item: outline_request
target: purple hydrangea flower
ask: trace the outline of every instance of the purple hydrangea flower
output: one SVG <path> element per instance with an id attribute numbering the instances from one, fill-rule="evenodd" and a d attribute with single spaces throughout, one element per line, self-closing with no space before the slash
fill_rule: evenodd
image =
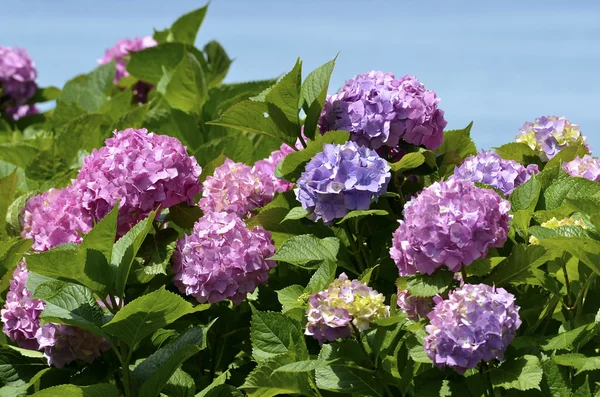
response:
<path id="1" fill-rule="evenodd" d="M 369 208 L 372 199 L 377 199 L 381 194 L 385 193 L 391 176 L 389 164 L 374 151 L 350 141 L 343 145 L 326 144 L 323 151 L 314 156 L 306 166 L 305 170 L 297 181 L 296 198 L 309 213 L 313 220 L 323 219 L 324 223 L 331 223 L 334 219 L 343 217 L 351 210 L 364 210 Z"/>
<path id="2" fill-rule="evenodd" d="M 81 243 L 81 233 L 85 234 L 93 228 L 93 220 L 88 211 L 83 207 L 81 191 L 72 186 L 60 190 L 52 189 L 42 194 L 35 196 L 28 200 L 21 213 L 22 237 L 33 239 L 33 249 L 37 251 L 44 251 L 58 245 L 69 243 Z"/>
<path id="3" fill-rule="evenodd" d="M 282 144 L 279 151 L 273 151 L 269 157 L 265 159 L 257 161 L 253 167 L 252 172 L 259 177 L 264 186 L 269 186 L 268 191 L 283 192 L 290 190 L 294 184 L 277 178 L 274 173 L 277 166 L 287 155 L 295 151 L 293 148 L 286 144 Z"/>
<path id="4" fill-rule="evenodd" d="M 39 109 L 34 105 L 23 105 L 19 106 L 10 106 L 5 109 L 5 113 L 14 120 L 18 120 L 24 117 L 30 116 L 32 115 L 39 114 Z"/>
<path id="5" fill-rule="evenodd" d="M 589 155 L 585 155 L 585 156 L 577 158 L 569 162 L 563 163 L 563 168 L 566 172 L 572 176 L 577 177 L 582 177 L 592 181 L 600 183 L 600 160 Z"/>
<path id="6" fill-rule="evenodd" d="M 194 196 L 202 190 L 199 178 L 201 170 L 194 157 L 187 154 L 186 147 L 176 138 L 148 133 L 146 129 L 128 129 L 114 133 L 114 137 L 106 140 L 105 146 L 93 152 L 83 160 L 83 165 L 75 183 L 76 187 L 81 189 L 83 205 L 96 221 L 102 219 L 120 199 L 118 234 L 123 235 L 133 226 L 150 214 L 150 212 L 159 208 L 164 209 L 183 202 L 194 205 Z"/>
<path id="7" fill-rule="evenodd" d="M 498 154 L 487 151 L 481 151 L 476 156 L 472 156 L 466 159 L 461 166 L 455 168 L 453 177 L 457 177 L 475 182 L 478 182 L 490 185 L 498 189 L 505 195 L 510 195 L 515 188 L 529 180 L 533 174 L 538 174 L 538 165 L 532 164 L 525 167 L 515 161 L 502 159 Z"/>
<path id="8" fill-rule="evenodd" d="M 267 281 L 269 270 L 276 266 L 275 262 L 267 259 L 274 255 L 275 249 L 269 232 L 260 227 L 248 230 L 243 222 L 236 214 L 221 212 L 208 212 L 195 223 L 192 234 L 184 236 L 178 243 L 174 256 L 173 272 L 175 285 L 186 295 L 195 297 L 200 303 L 213 303 L 228 299 L 238 304 L 259 285 Z"/>
<path id="9" fill-rule="evenodd" d="M 445 266 L 454 272 L 458 272 L 463 265 L 468 266 L 475 260 L 486 256 L 489 247 L 501 247 L 506 240 L 510 221 L 510 202 L 502 198 L 495 191 L 476 187 L 472 182 L 455 178 L 442 182 L 437 182 L 426 188 L 414 199 L 407 203 L 403 212 L 404 220 L 399 221 L 400 225 L 393 235 L 393 244 L 390 250 L 390 255 L 398 267 L 400 276 L 412 275 L 417 272 L 431 274 L 439 267 Z"/>
<path id="10" fill-rule="evenodd" d="M 551 159 L 561 150 L 569 145 L 578 144 L 582 144 L 590 151 L 589 147 L 584 136 L 580 132 L 579 126 L 570 122 L 563 117 L 551 116 L 537 118 L 534 122 L 526 122 L 521 129 L 521 133 L 516 136 L 516 141 L 525 143 L 531 148 L 540 152 L 542 160 L 547 161 Z"/>
<path id="11" fill-rule="evenodd" d="M 351 133 L 351 139 L 360 144 L 387 154 L 389 150 L 398 150 L 399 140 L 415 145 L 423 145 L 427 148 L 434 150 L 439 147 L 443 139 L 443 130 L 447 123 L 444 118 L 444 112 L 436 107 L 439 101 L 434 91 L 426 90 L 416 77 L 405 76 L 397 80 L 393 74 L 376 71 L 370 71 L 347 81 L 339 92 L 328 97 L 321 115 L 319 123 L 321 133 L 333 130 L 344 130 Z"/>
<path id="12" fill-rule="evenodd" d="M 357 280 L 350 281 L 344 272 L 325 290 L 317 293 L 309 297 L 309 306 L 307 310 L 307 324 L 305 334 L 312 336 L 322 344 L 326 341 L 334 341 L 339 338 L 348 338 L 352 333 L 353 326 L 359 331 L 363 331 L 369 328 L 371 322 L 377 319 L 390 316 L 389 307 L 384 304 L 384 296 L 366 285 Z"/>
<path id="13" fill-rule="evenodd" d="M 80 328 L 64 325 L 49 323 L 40 327 L 40 316 L 45 307 L 45 303 L 40 300 L 31 298 L 32 294 L 26 287 L 28 275 L 25 262 L 21 262 L 14 271 L 4 308 L 0 311 L 3 324 L 3 332 L 21 347 L 32 350 L 43 350 L 49 364 L 61 368 L 72 361 L 81 360 L 90 363 L 104 351 L 108 350 L 109 345 L 106 340 Z"/>
<path id="14" fill-rule="evenodd" d="M 418 321 L 422 318 L 426 318 L 433 308 L 433 301 L 431 297 L 420 297 L 412 296 L 408 290 L 398 290 L 397 303 L 399 308 L 407 314 L 407 318 L 413 321 Z"/>
<path id="15" fill-rule="evenodd" d="M 515 305 L 515 297 L 502 288 L 496 288 L 484 284 L 474 285 L 466 284 L 450 294 L 447 300 L 442 300 L 440 296 L 434 298 L 436 305 L 433 311 L 429 313 L 430 325 L 426 325 L 427 336 L 425 340 L 424 348 L 428 356 L 438 368 L 453 367 L 458 373 L 463 374 L 466 370 L 475 368 L 480 361 L 486 362 L 495 359 L 502 360 L 507 346 L 512 342 L 521 323 L 518 312 L 520 308 Z"/>
<path id="16" fill-rule="evenodd" d="M 33 112 L 28 107 L 24 107 L 29 99 L 33 97 L 37 88 L 36 80 L 37 76 L 37 72 L 33 61 L 24 49 L 0 46 L 0 105 L 6 105 L 5 113 L 9 117 L 15 119 L 28 115 L 28 111 Z"/>

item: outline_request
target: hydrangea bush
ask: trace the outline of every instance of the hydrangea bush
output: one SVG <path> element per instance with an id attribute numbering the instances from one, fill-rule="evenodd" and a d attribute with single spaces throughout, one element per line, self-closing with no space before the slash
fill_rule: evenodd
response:
<path id="1" fill-rule="evenodd" d="M 392 73 L 368 71 L 347 81 L 336 94 L 328 87 L 335 59 L 304 75 L 301 61 L 279 79 L 236 83 L 223 82 L 232 61 L 217 40 L 196 49 L 196 37 L 208 8 L 203 6 L 144 39 L 120 40 L 94 70 L 71 79 L 62 88 L 37 86 L 34 62 L 24 50 L 0 45 L 0 304 L 0 396 L 199 396 L 204 397 L 339 396 L 594 396 L 600 393 L 599 337 L 600 167 L 579 127 L 563 117 L 547 116 L 526 123 L 513 143 L 478 150 L 472 140 L 473 126 L 449 130 L 436 92 L 409 75 L 397 79 Z M 54 108 L 36 115 L 37 103 L 56 100 Z"/>

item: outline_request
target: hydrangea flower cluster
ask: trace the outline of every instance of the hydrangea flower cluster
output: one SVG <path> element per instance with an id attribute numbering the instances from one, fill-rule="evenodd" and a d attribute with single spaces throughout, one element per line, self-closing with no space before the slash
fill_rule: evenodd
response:
<path id="1" fill-rule="evenodd" d="M 499 155 L 493 152 L 485 151 L 481 151 L 476 156 L 472 156 L 466 159 L 461 166 L 455 168 L 453 177 L 455 177 L 490 185 L 496 188 L 506 195 L 510 195 L 515 188 L 529 180 L 533 174 L 537 174 L 539 172 L 537 164 L 532 164 L 525 167 L 515 161 L 502 159 Z"/>
<path id="2" fill-rule="evenodd" d="M 434 91 L 426 90 L 416 77 L 405 76 L 397 80 L 393 74 L 376 71 L 371 71 L 364 74 L 360 74 L 347 81 L 339 92 L 328 97 L 321 115 L 319 123 L 321 133 L 333 130 L 344 130 L 350 132 L 352 140 L 361 145 L 386 153 L 390 149 L 397 149 L 400 140 L 415 145 L 423 145 L 427 148 L 434 150 L 439 147 L 443 139 L 443 130 L 447 123 L 444 118 L 444 111 L 437 108 L 439 101 Z"/>
<path id="3" fill-rule="evenodd" d="M 69 243 L 81 243 L 81 233 L 85 234 L 90 231 L 93 226 L 93 220 L 89 213 L 81 204 L 81 192 L 72 186 L 62 189 L 51 189 L 28 200 L 21 213 L 22 237 L 33 239 L 33 249 L 37 251 L 44 251 L 58 245 Z"/>
<path id="4" fill-rule="evenodd" d="M 400 225 L 393 235 L 393 244 L 390 250 L 391 257 L 395 262 L 401 276 L 406 276 L 417 272 L 431 274 L 439 267 L 445 266 L 454 272 L 458 272 L 463 265 L 467 266 L 477 259 L 485 257 L 489 247 L 500 247 L 506 242 L 510 218 L 510 203 L 493 190 L 476 187 L 471 181 L 454 178 L 447 181 L 437 182 L 426 188 L 414 199 L 407 203 L 403 211 L 404 220 L 399 221 Z"/>
<path id="5" fill-rule="evenodd" d="M 294 152 L 293 148 L 286 144 L 282 144 L 279 150 L 272 152 L 268 158 L 256 162 L 251 171 L 257 175 L 263 184 L 264 185 L 269 187 L 263 190 L 278 192 L 284 192 L 289 190 L 293 187 L 293 183 L 282 180 L 275 176 L 275 170 L 278 164 L 289 154 Z"/>
<path id="6" fill-rule="evenodd" d="M 351 141 L 341 145 L 325 144 L 323 151 L 314 156 L 306 166 L 305 170 L 297 182 L 296 197 L 304 209 L 308 210 L 311 218 L 315 221 L 321 219 L 326 223 L 331 223 L 334 219 L 344 217 L 350 210 L 364 210 L 369 208 L 372 199 L 377 199 L 381 194 L 385 193 L 391 176 L 389 164 L 374 151 Z"/>
<path id="7" fill-rule="evenodd" d="M 76 360 L 81 360 L 90 363 L 104 351 L 108 350 L 109 345 L 106 340 L 80 328 L 64 325 L 49 323 L 40 327 L 40 316 L 45 307 L 45 302 L 31 298 L 32 294 L 26 287 L 28 275 L 25 262 L 21 262 L 14 271 L 13 278 L 10 282 L 10 287 L 4 307 L 0 312 L 3 324 L 3 331 L 12 340 L 18 343 L 21 347 L 32 350 L 42 350 L 50 365 L 54 365 L 59 368 Z"/>
<path id="8" fill-rule="evenodd" d="M 434 310 L 427 315 L 431 323 L 425 327 L 428 334 L 425 340 L 424 348 L 428 356 L 438 368 L 443 368 L 447 366 L 455 369 L 458 373 L 463 374 L 466 370 L 475 368 L 480 361 L 486 362 L 495 359 L 502 360 L 507 346 L 512 342 L 521 323 L 519 315 L 519 307 L 515 305 L 515 297 L 502 288 L 496 288 L 484 284 L 474 285 L 466 284 L 450 294 L 447 300 L 442 300 L 440 296 L 434 298 L 436 304 Z"/>
<path id="9" fill-rule="evenodd" d="M 422 318 L 426 318 L 429 312 L 431 312 L 433 308 L 433 301 L 431 297 L 420 297 L 412 296 L 408 290 L 398 290 L 397 303 L 399 308 L 407 314 L 407 318 L 413 321 L 418 321 Z"/>
<path id="10" fill-rule="evenodd" d="M 114 81 L 115 85 L 124 77 L 130 76 L 126 69 L 128 60 L 127 57 L 130 53 L 142 50 L 146 48 L 152 47 L 157 45 L 157 42 L 150 36 L 146 36 L 141 38 L 125 39 L 119 40 L 115 46 L 105 51 L 104 57 L 98 60 L 98 64 L 105 64 L 114 60 L 116 64 L 116 71 Z M 148 93 L 152 87 L 151 84 L 144 82 L 139 82 L 132 87 L 132 88 L 140 103 L 145 103 L 147 100 Z"/>
<path id="11" fill-rule="evenodd" d="M 537 118 L 534 122 L 526 122 L 521 129 L 521 133 L 516 136 L 516 141 L 525 143 L 531 148 L 540 152 L 542 160 L 547 161 L 551 159 L 561 150 L 569 145 L 578 144 L 582 144 L 590 151 L 585 138 L 581 133 L 578 125 L 571 123 L 563 117 L 551 116 Z"/>
<path id="12" fill-rule="evenodd" d="M 120 199 L 118 234 L 123 235 L 132 227 L 158 208 L 164 209 L 186 201 L 190 205 L 194 205 L 194 196 L 200 192 L 201 186 L 199 179 L 201 169 L 194 157 L 188 155 L 186 149 L 178 139 L 168 136 L 148 133 L 146 129 L 127 129 L 115 133 L 114 137 L 107 139 L 104 147 L 94 151 L 83 160 L 83 165 L 75 182 L 76 188 L 81 189 L 83 206 L 87 209 L 94 220 L 101 220 Z"/>
<path id="13" fill-rule="evenodd" d="M 600 160 L 589 155 L 586 155 L 582 157 L 578 157 L 573 160 L 569 162 L 563 163 L 563 168 L 566 172 L 572 176 L 577 177 L 582 177 L 592 181 L 600 183 Z"/>
<path id="14" fill-rule="evenodd" d="M 389 316 L 389 307 L 384 304 L 384 296 L 366 285 L 357 280 L 350 281 L 344 272 L 325 290 L 317 293 L 309 297 L 309 306 L 307 310 L 308 321 L 305 334 L 312 336 L 322 344 L 326 341 L 334 341 L 339 338 L 347 338 L 352 334 L 353 326 L 359 331 L 363 331 L 369 328 L 372 321 Z"/>
<path id="15" fill-rule="evenodd" d="M 25 105 L 34 95 L 37 88 L 36 80 L 37 76 L 37 72 L 33 61 L 24 49 L 0 46 L 0 106 L 5 107 L 4 111 L 7 116 L 15 120 L 28 115 L 37 113 L 37 109 L 33 106 Z"/>
<path id="16" fill-rule="evenodd" d="M 275 249 L 269 232 L 260 227 L 248 230 L 243 222 L 236 214 L 221 212 L 208 212 L 194 224 L 192 235 L 187 235 L 178 241 L 177 248 L 173 256 L 174 260 L 173 269 L 175 284 L 183 294 L 194 297 L 201 303 L 213 303 L 228 299 L 238 304 L 259 285 L 267 281 L 269 270 L 276 266 L 276 262 L 267 259 L 274 255 Z"/>
<path id="17" fill-rule="evenodd" d="M 554 217 L 545 222 L 541 223 L 541 227 L 552 229 L 565 226 L 573 226 L 580 227 L 583 229 L 587 229 L 587 226 L 582 220 L 571 217 L 567 217 L 560 220 Z M 539 245 L 540 242 L 539 239 L 534 236 L 530 236 L 529 243 L 533 245 Z"/>

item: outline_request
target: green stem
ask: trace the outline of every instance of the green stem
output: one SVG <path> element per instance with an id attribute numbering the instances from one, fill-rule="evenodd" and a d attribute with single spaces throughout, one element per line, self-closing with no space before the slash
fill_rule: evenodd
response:
<path id="1" fill-rule="evenodd" d="M 481 361 L 479 367 L 479 371 L 482 378 L 487 387 L 487 390 L 486 395 L 489 395 L 490 397 L 494 397 L 494 390 L 489 373 L 489 368 L 487 363 L 483 361 Z"/>
<path id="2" fill-rule="evenodd" d="M 565 283 L 567 291 L 567 309 L 569 317 L 569 319 L 572 329 L 574 326 L 574 315 L 573 308 L 572 293 L 569 278 L 567 269 L 566 265 L 566 261 L 562 260 L 562 267 L 564 275 Z"/>
<path id="3" fill-rule="evenodd" d="M 353 253 L 356 258 L 361 273 L 365 271 L 366 269 L 365 263 L 363 261 L 362 255 L 359 251 L 359 248 L 357 247 L 357 243 L 348 224 L 348 220 L 342 224 L 352 247 Z"/>
<path id="4" fill-rule="evenodd" d="M 358 329 L 353 323 L 350 323 L 354 333 L 355 337 L 357 340 L 361 349 L 368 361 L 370 365 L 371 365 L 373 369 L 377 369 L 377 365 L 372 361 L 370 355 L 367 350 L 361 337 L 360 331 Z"/>
<path id="5" fill-rule="evenodd" d="M 124 393 L 126 397 L 132 397 L 131 383 L 131 379 L 129 367 L 130 362 L 133 351 L 128 349 L 128 348 L 124 343 L 121 349 L 122 353 L 122 357 L 126 357 L 121 360 L 123 377 Z"/>
<path id="6" fill-rule="evenodd" d="M 466 266 L 462 266 L 460 271 L 462 276 L 463 282 L 465 285 L 467 282 L 467 275 Z"/>
<path id="7" fill-rule="evenodd" d="M 366 251 L 365 250 L 365 244 L 361 241 L 357 241 L 358 248 L 363 258 L 365 264 L 365 268 L 371 267 L 369 265 L 369 259 Z M 354 221 L 354 225 L 355 235 L 358 237 L 362 235 L 359 232 L 358 224 L 358 220 Z"/>
<path id="8" fill-rule="evenodd" d="M 591 274 L 586 280 L 585 283 L 578 296 L 575 302 L 575 306 L 577 309 L 577 316 L 580 316 L 582 313 L 584 302 L 588 292 L 589 287 L 591 283 L 595 278 L 595 274 Z"/>
<path id="9" fill-rule="evenodd" d="M 322 395 L 315 382 L 312 376 L 309 376 L 309 382 L 311 386 L 315 392 L 318 397 L 322 397 Z"/>
<path id="10" fill-rule="evenodd" d="M 298 135 L 300 142 L 304 149 L 305 148 L 307 147 L 307 144 L 302 135 L 302 133 L 299 133 Z"/>

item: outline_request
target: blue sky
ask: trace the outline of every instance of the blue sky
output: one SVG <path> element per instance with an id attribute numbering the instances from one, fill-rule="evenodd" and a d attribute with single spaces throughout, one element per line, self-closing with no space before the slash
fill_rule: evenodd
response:
<path id="1" fill-rule="evenodd" d="M 436 90 L 449 123 L 448 128 L 461 128 L 474 119 L 473 137 L 480 148 L 487 148 L 511 141 L 523 122 L 544 115 L 556 114 L 580 125 L 592 147 L 600 149 L 600 12 L 600 1 L 451 1 L 263 0 L 213 0 L 198 39 L 199 46 L 212 39 L 220 40 L 234 61 L 227 81 L 241 81 L 274 77 L 290 69 L 299 55 L 304 61 L 305 74 L 340 52 L 330 90 L 337 89 L 348 78 L 371 69 L 415 75 L 430 89 Z M 112 46 L 119 38 L 152 34 L 153 27 L 160 29 L 170 25 L 179 15 L 203 5 L 202 1 L 118 0 L 31 0 L 27 1 L 3 0 L 0 16 L 0 44 L 25 47 L 38 65 L 40 85 L 61 85 L 69 78 L 92 69 L 107 47 Z"/>

